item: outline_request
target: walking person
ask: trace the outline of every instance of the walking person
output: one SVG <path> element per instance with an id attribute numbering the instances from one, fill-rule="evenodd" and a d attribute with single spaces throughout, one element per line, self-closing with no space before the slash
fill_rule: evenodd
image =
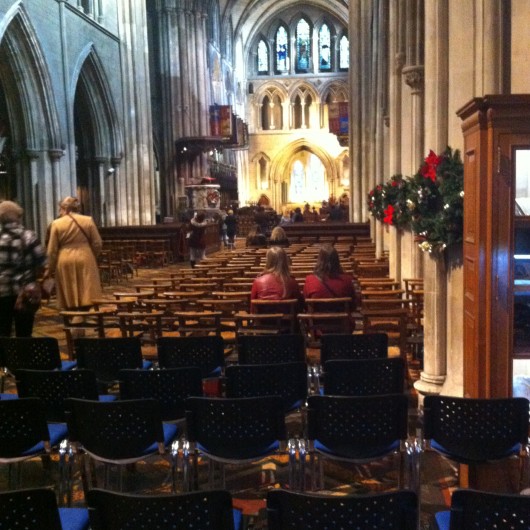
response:
<path id="1" fill-rule="evenodd" d="M 55 275 L 57 303 L 60 309 L 74 309 L 85 310 L 91 307 L 93 300 L 101 297 L 102 291 L 97 260 L 102 248 L 102 240 L 92 217 L 79 214 L 80 205 L 78 199 L 74 197 L 66 197 L 60 203 L 60 217 L 52 222 L 50 232 L 50 240 L 48 244 L 49 267 L 46 275 Z"/>
<path id="2" fill-rule="evenodd" d="M 235 248 L 235 239 L 237 230 L 237 226 L 238 222 L 233 210 L 231 209 L 228 211 L 224 221 L 226 226 L 226 232 L 228 240 L 228 246 L 231 250 Z"/>
<path id="3" fill-rule="evenodd" d="M 198 213 L 190 222 L 190 227 L 191 231 L 188 239 L 188 243 L 190 255 L 190 264 L 192 268 L 203 259 L 205 258 L 206 240 L 205 235 L 205 231 L 207 224 L 204 213 Z"/>
<path id="4" fill-rule="evenodd" d="M 17 203 L 10 201 L 2 201 L 0 205 L 0 337 L 11 337 L 13 322 L 15 327 L 15 336 L 20 337 L 30 337 L 32 333 L 35 314 L 40 298 L 40 290 L 36 282 L 46 263 L 46 257 L 44 249 L 34 231 L 26 229 L 21 223 L 23 210 Z M 27 310 L 21 302 L 23 292 L 31 301 L 32 297 L 36 302 L 33 310 Z"/>

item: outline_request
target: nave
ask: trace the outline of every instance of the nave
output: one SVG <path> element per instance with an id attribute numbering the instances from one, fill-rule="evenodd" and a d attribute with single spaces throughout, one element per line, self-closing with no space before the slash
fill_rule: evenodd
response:
<path id="1" fill-rule="evenodd" d="M 226 477 L 226 487 L 232 494 L 235 506 L 242 509 L 251 528 L 266 528 L 265 496 L 268 491 L 284 486 L 289 480 L 288 456 L 284 455 L 270 457 L 257 465 L 229 467 Z M 362 494 L 393 490 L 397 488 L 397 478 L 395 458 L 389 458 L 370 465 L 354 465 L 326 460 L 324 469 L 325 483 L 319 491 L 337 495 L 356 493 Z M 421 514 L 422 528 L 426 528 L 432 514 L 449 505 L 451 492 L 457 486 L 456 469 L 434 452 L 428 452 L 423 455 L 421 486 Z M 124 491 L 142 493 L 167 493 L 171 491 L 170 466 L 167 461 L 158 459 L 137 464 L 135 471 L 125 474 Z M 152 281 L 167 279 L 174 273 L 189 275 L 189 268 L 181 263 L 154 268 L 139 267 L 132 278 L 121 276 L 113 279 L 105 285 L 105 298 L 111 299 L 116 292 L 134 292 L 137 285 L 154 285 Z M 58 338 L 63 359 L 68 359 L 68 350 L 63 321 L 52 301 L 45 303 L 38 313 L 34 337 L 53 337 Z M 60 476 L 56 462 L 52 457 L 52 461 L 43 474 L 41 464 L 37 459 L 23 464 L 22 486 L 58 485 Z M 411 389 L 411 384 L 405 384 L 406 392 L 409 402 L 409 437 L 415 436 L 417 425 L 416 415 L 417 397 Z M 74 474 L 73 487 L 73 505 L 84 506 L 85 502 L 79 471 Z M 287 416 L 287 430 L 295 433 L 301 423 L 300 415 L 295 413 Z M 208 483 L 207 467 L 202 461 L 198 469 L 198 483 L 201 488 L 206 488 Z M 318 350 L 307 349 L 307 363 L 312 366 L 318 361 Z M 237 364 L 237 357 L 229 346 L 227 350 L 226 366 Z M 154 359 L 153 344 L 147 344 L 142 348 L 146 358 Z M 0 489 L 5 490 L 7 486 L 7 475 L 3 469 L 0 475 Z M 205 387 L 205 392 L 218 392 L 218 387 L 209 380 L 210 385 Z M 101 465 L 96 469 L 100 485 L 103 478 L 103 469 Z M 6 392 L 15 391 L 12 380 L 7 380 Z M 213 268 L 210 262 L 209 270 L 214 276 Z M 118 489 L 115 481 L 110 487 Z M 85 330 L 89 337 L 93 330 Z M 395 356 L 395 349 L 391 349 L 391 355 Z M 211 259 L 220 258 L 214 254 Z"/>

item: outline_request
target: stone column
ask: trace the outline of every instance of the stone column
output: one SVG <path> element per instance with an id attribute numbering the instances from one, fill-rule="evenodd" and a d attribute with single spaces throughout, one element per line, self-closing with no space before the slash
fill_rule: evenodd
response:
<path id="1" fill-rule="evenodd" d="M 186 137 L 190 136 L 189 107 L 190 96 L 189 75 L 191 65 L 188 62 L 188 47 L 186 25 L 186 13 L 180 2 L 177 9 L 178 27 L 179 36 L 178 49 L 177 53 L 179 54 L 181 67 L 181 74 L 180 79 L 181 89 L 180 93 L 181 99 L 179 103 L 181 114 L 181 136 Z"/>
<path id="2" fill-rule="evenodd" d="M 90 174 L 89 179 L 90 202 L 91 206 L 91 214 L 97 224 L 105 225 L 105 217 L 104 213 L 106 205 L 106 197 L 103 191 L 104 191 L 106 167 L 108 163 L 108 159 L 105 157 L 95 157 L 94 160 L 96 164 L 96 174 Z"/>
<path id="3" fill-rule="evenodd" d="M 447 6 L 437 0 L 425 0 L 425 108 L 429 117 L 428 126 L 425 131 L 425 141 L 429 147 L 439 152 L 447 146 L 448 62 L 448 17 Z M 422 394 L 439 394 L 446 377 L 447 355 L 447 277 L 445 256 L 426 253 L 424 257 L 424 327 L 425 331 L 424 342 L 424 365 L 419 380 L 415 384 L 415 388 Z"/>

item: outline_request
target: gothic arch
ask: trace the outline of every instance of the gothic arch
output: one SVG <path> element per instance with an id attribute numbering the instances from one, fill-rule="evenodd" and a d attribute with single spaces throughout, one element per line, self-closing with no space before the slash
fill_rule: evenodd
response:
<path id="1" fill-rule="evenodd" d="M 9 132 L 9 152 L 4 153 L 9 160 L 6 165 L 9 169 L 0 189 L 0 198 L 17 199 L 25 209 L 25 223 L 42 234 L 53 210 L 56 197 L 54 196 L 58 178 L 56 162 L 62 157 L 65 147 L 58 116 L 52 81 L 42 48 L 22 2 L 16 2 L 8 12 L 0 24 L 0 91 L 3 95 Z"/>
<path id="2" fill-rule="evenodd" d="M 7 14 L 0 29 L 0 77 L 5 90 L 9 108 L 11 121 L 14 143 L 20 148 L 39 150 L 53 149 L 61 146 L 58 115 L 53 95 L 51 79 L 39 42 L 22 3 L 17 3 Z"/>
<path id="3" fill-rule="evenodd" d="M 289 169 L 290 162 L 302 151 L 306 151 L 318 157 L 325 169 L 328 183 L 330 183 L 330 191 L 333 192 L 339 175 L 337 163 L 324 149 L 304 139 L 298 139 L 288 145 L 274 157 L 270 166 L 270 182 L 276 183 L 280 186 L 284 180 Z M 277 198 L 275 207 L 279 208 L 281 201 L 279 195 L 280 190 L 277 186 Z"/>
<path id="4" fill-rule="evenodd" d="M 327 83 L 322 87 L 321 94 L 322 94 L 321 99 L 322 103 L 326 103 L 329 97 L 331 97 L 331 102 L 348 101 L 349 97 L 348 85 L 345 81 L 339 80 L 333 80 Z"/>
<path id="5" fill-rule="evenodd" d="M 88 44 L 80 55 L 75 68 L 71 86 L 71 94 L 74 99 L 78 89 L 85 91 L 89 105 L 88 111 L 94 127 L 94 137 L 95 157 L 121 158 L 123 151 L 123 142 L 118 120 L 116 109 L 108 79 L 101 62 L 92 44 Z"/>
<path id="6" fill-rule="evenodd" d="M 84 212 L 91 214 L 100 224 L 107 224 L 114 215 L 115 199 L 118 195 L 116 169 L 122 159 L 123 143 L 115 106 L 106 73 L 92 44 L 88 44 L 79 56 L 72 79 L 69 97 L 72 109 L 76 151 L 76 164 L 77 192 Z"/>

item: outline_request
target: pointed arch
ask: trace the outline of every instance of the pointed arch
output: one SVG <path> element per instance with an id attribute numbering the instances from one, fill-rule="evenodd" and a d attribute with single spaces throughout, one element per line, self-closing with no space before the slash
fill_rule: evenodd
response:
<path id="1" fill-rule="evenodd" d="M 79 89 L 86 95 L 86 99 L 89 104 L 88 113 L 93 127 L 95 156 L 105 158 L 121 158 L 123 151 L 123 141 L 117 115 L 116 109 L 107 75 L 97 54 L 91 42 L 84 49 L 78 58 L 72 79 L 70 93 L 74 99 Z"/>
<path id="2" fill-rule="evenodd" d="M 273 159 L 270 166 L 270 179 L 273 181 L 282 182 L 288 169 L 290 161 L 301 151 L 307 151 L 319 158 L 323 165 L 327 175 L 328 181 L 334 180 L 338 177 L 337 164 L 327 151 L 305 139 L 299 139 L 287 145 L 281 152 L 279 152 Z"/>
<path id="3" fill-rule="evenodd" d="M 22 3 L 18 1 L 3 18 L 0 28 L 0 73 L 11 114 L 17 116 L 17 120 L 12 120 L 13 146 L 35 150 L 57 149 L 62 145 L 57 108 L 53 95 L 51 77 L 38 38 Z"/>

